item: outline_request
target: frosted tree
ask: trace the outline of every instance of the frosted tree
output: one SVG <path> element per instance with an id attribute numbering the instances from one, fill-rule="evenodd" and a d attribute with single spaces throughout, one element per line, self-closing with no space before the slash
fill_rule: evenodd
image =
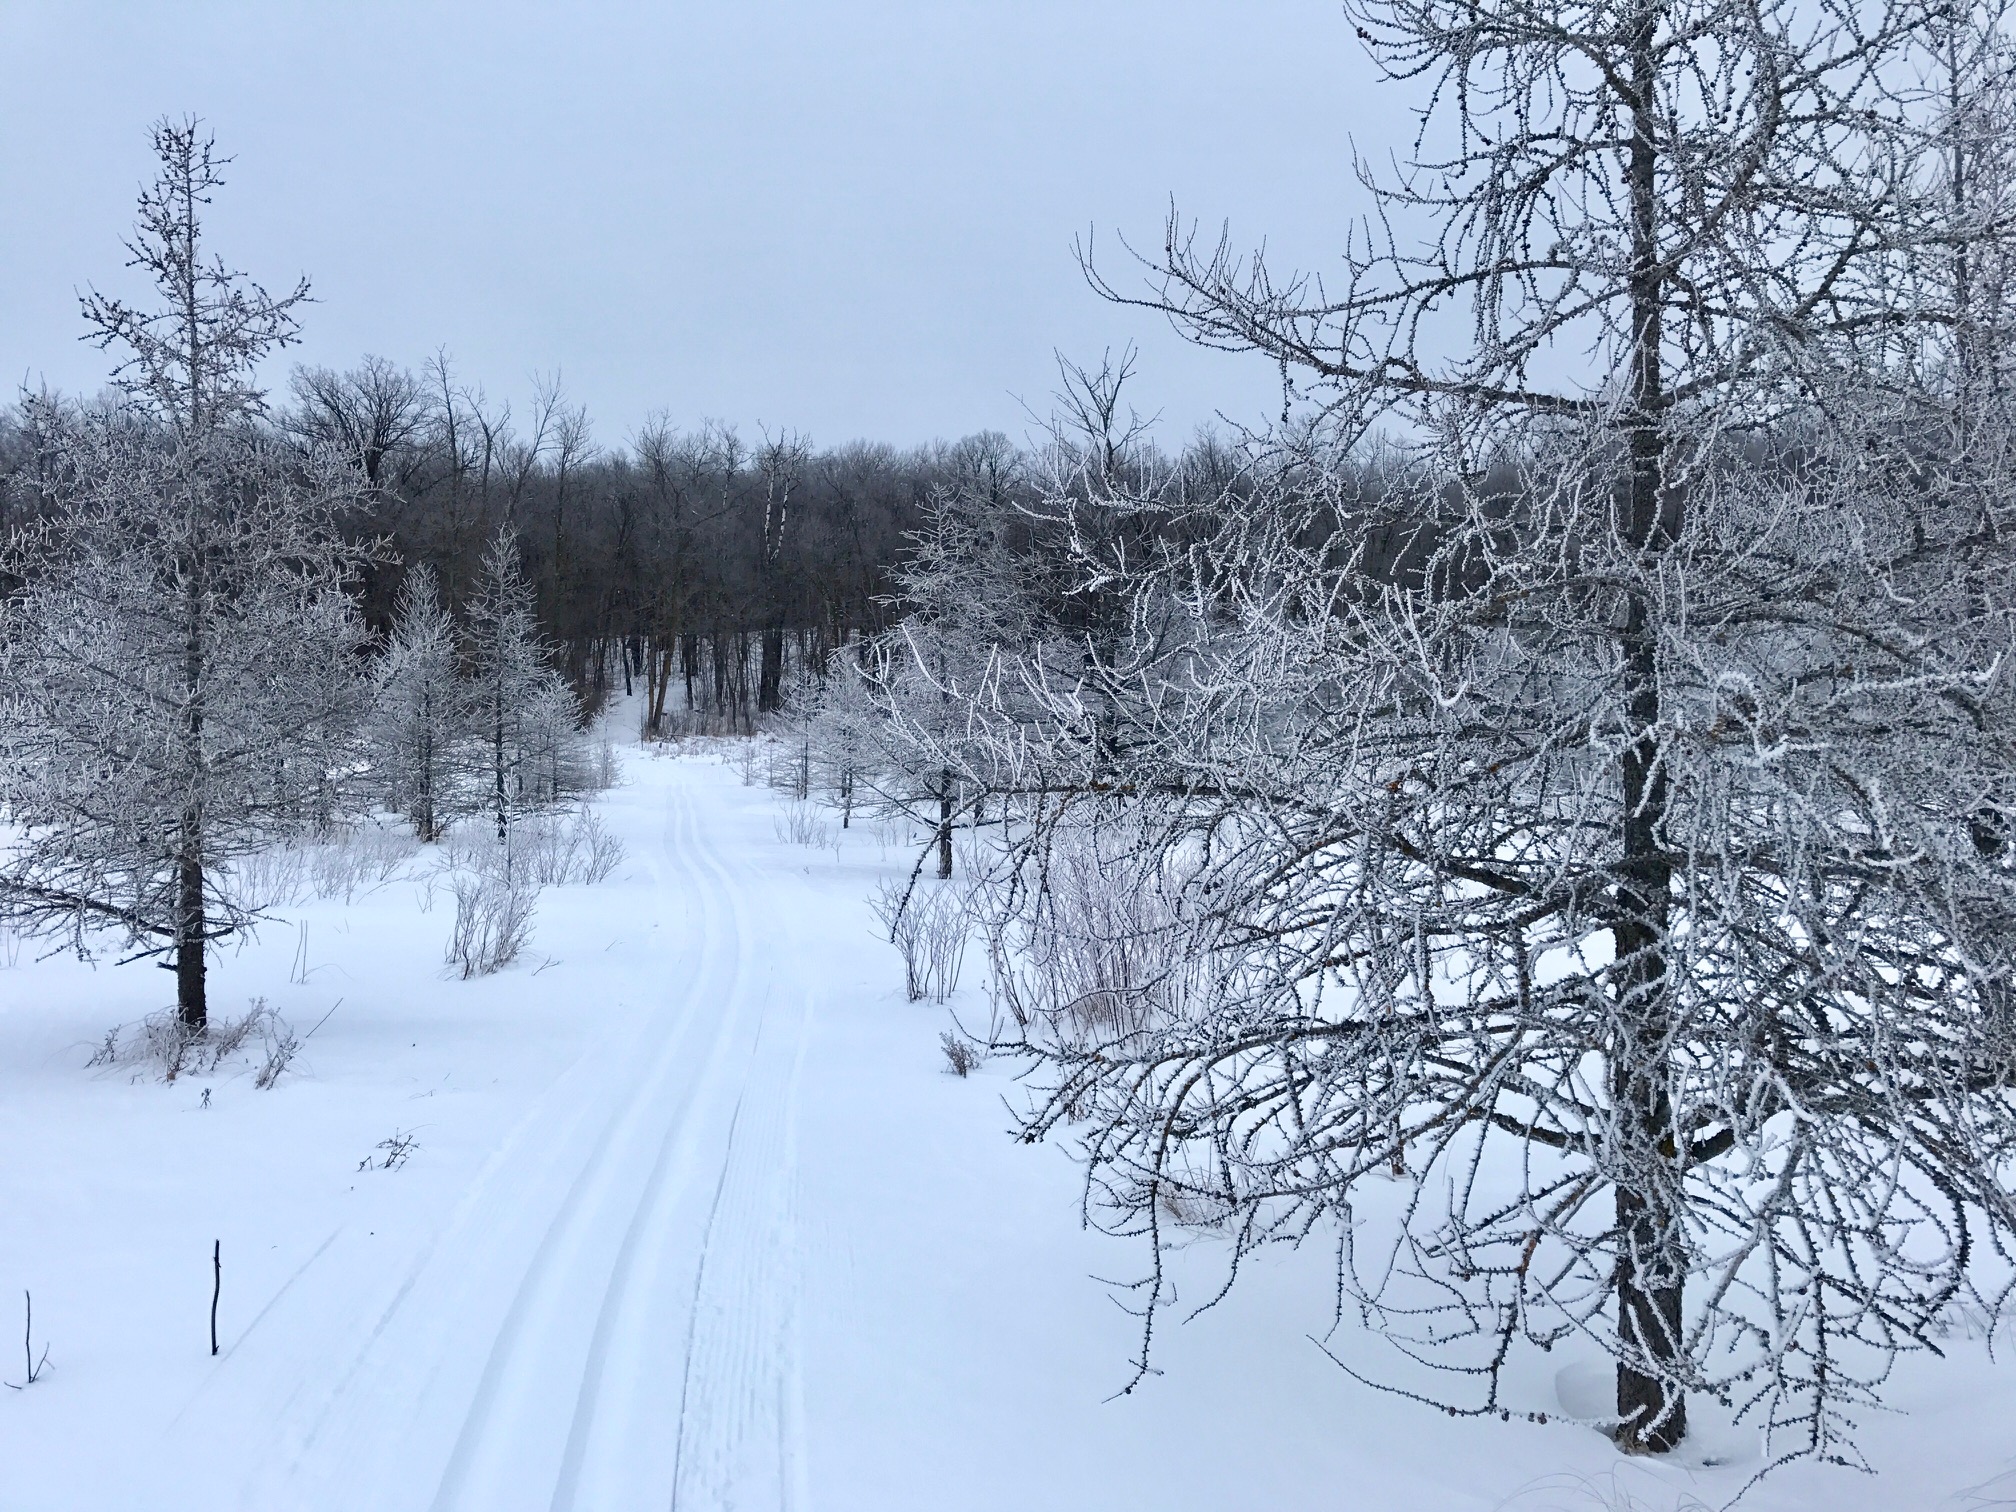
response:
<path id="1" fill-rule="evenodd" d="M 1149 1313 L 1165 1303 L 1160 1254 L 1171 1210 L 1221 1217 L 1239 1248 L 1338 1232 L 1343 1296 L 1420 1363 L 1394 1385 L 1466 1412 L 1507 1412 L 1501 1374 L 1519 1349 L 1590 1339 L 1616 1360 L 1615 1435 L 1628 1451 L 1666 1452 L 1685 1436 L 1689 1391 L 1751 1410 L 1796 1451 L 1852 1459 L 1851 1417 L 2010 1238 L 2016 1027 L 2010 1020 L 2012 698 L 2011 417 L 1962 346 L 1986 342 L 1982 273 L 2007 255 L 2001 193 L 1953 168 L 2006 161 L 2009 116 L 1950 107 L 1955 13 L 1902 5 L 1360 0 L 1350 9 L 1376 60 L 1430 90 L 1411 171 L 1367 186 L 1378 206 L 1331 286 L 1198 242 L 1174 219 L 1143 296 L 1200 343 L 1267 355 L 1315 402 L 1315 424 L 1281 436 L 1266 487 L 1172 512 L 1134 571 L 1127 632 L 1087 669 L 1116 721 L 1109 789 L 1134 795 L 1132 871 L 1115 884 L 1168 898 L 1135 1011 L 1031 1034 L 1057 1080 L 1032 1134 L 1087 1117 L 1095 1211 L 1155 1245 Z M 1000 758 L 1035 776 L 1069 770 L 1028 721 L 1001 735 Z M 1397 420 L 1411 454 L 1375 478 L 1355 448 L 1377 420 Z M 1053 695 L 1049 738 L 1063 747 L 1088 699 Z M 1024 850 L 1035 898 L 1048 851 L 1039 831 Z M 1366 1183 L 1399 1172 L 1401 1193 L 1372 1202 Z"/>
<path id="2" fill-rule="evenodd" d="M 441 601 L 434 571 L 422 563 L 409 571 L 399 590 L 389 640 L 375 668 L 370 738 L 386 801 L 412 823 L 421 841 L 437 841 L 459 805 L 460 746 L 469 732 L 469 695 L 459 676 L 456 628 Z"/>
<path id="3" fill-rule="evenodd" d="M 1103 673 L 1133 611 L 1125 586 L 1151 542 L 1171 469 L 1145 445 L 1145 423 L 1120 407 L 1131 355 L 1091 371 L 1064 364 L 1065 387 L 1049 448 L 1033 461 L 1017 455 L 1001 435 L 977 436 L 952 453 L 951 478 L 929 497 L 910 550 L 892 575 L 901 620 L 862 649 L 858 667 L 877 717 L 835 726 L 830 744 L 877 742 L 882 755 L 867 765 L 869 791 L 931 830 L 940 878 L 952 875 L 954 825 L 977 814 L 989 797 L 1103 784 L 1118 720 L 1110 700 L 1115 681 Z M 1025 742 L 1015 732 L 1033 720 L 1042 733 Z"/>
<path id="4" fill-rule="evenodd" d="M 880 728 L 883 715 L 874 698 L 864 662 L 865 646 L 853 645 L 835 653 L 826 676 L 806 698 L 801 731 L 806 767 L 804 787 L 819 792 L 840 815 L 843 830 L 851 827 L 856 811 L 876 805 L 875 774 L 882 769 L 888 738 Z"/>
<path id="5" fill-rule="evenodd" d="M 256 363 L 292 339 L 305 284 L 278 299 L 204 251 L 200 222 L 223 165 L 195 122 L 162 122 L 153 129 L 160 174 L 141 197 L 131 262 L 153 281 L 160 304 L 151 310 L 93 291 L 82 303 L 92 339 L 123 352 L 116 403 L 85 407 L 37 399 L 29 408 L 42 463 L 44 525 L 7 542 L 4 574 L 22 584 L 5 604 L 5 796 L 17 836 L 4 861 L 4 904 L 43 926 L 120 928 L 175 966 L 180 1022 L 193 1033 L 206 1025 L 206 950 L 247 918 L 230 885 L 229 860 L 313 819 L 347 750 L 360 691 L 353 668 L 362 633 L 348 590 L 359 559 L 338 531 L 339 516 L 358 503 L 357 475 L 339 460 L 286 447 L 263 424 Z"/>
<path id="6" fill-rule="evenodd" d="M 931 837 L 936 875 L 943 880 L 954 873 L 954 825 L 995 786 L 991 745 L 971 740 L 977 711 L 1016 703 L 1020 690 L 1002 686 L 1003 646 L 1034 647 L 1042 634 L 1025 576 L 1006 543 L 1019 518 L 998 469 L 977 470 L 931 495 L 909 555 L 893 576 L 904 617 L 837 670 L 853 684 L 827 700 L 821 745 L 825 764 L 844 763 L 854 782 L 881 807 L 921 825 Z"/>
<path id="7" fill-rule="evenodd" d="M 521 792 L 527 807 L 555 807 L 576 798 L 592 785 L 593 775 L 580 723 L 581 703 L 573 691 L 557 673 L 550 673 L 533 692 L 521 716 L 523 747 Z"/>
<path id="8" fill-rule="evenodd" d="M 502 527 L 486 548 L 469 608 L 467 630 L 474 759 L 472 805 L 493 820 L 499 845 L 508 844 L 513 817 L 556 799 L 563 748 L 572 735 L 574 699 L 552 669 L 535 617 L 533 592 L 522 575 L 516 536 L 509 526 Z"/>

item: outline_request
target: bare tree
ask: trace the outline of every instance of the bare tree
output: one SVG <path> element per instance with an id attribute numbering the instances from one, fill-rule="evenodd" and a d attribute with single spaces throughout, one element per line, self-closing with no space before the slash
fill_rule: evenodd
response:
<path id="1" fill-rule="evenodd" d="M 762 487 L 762 511 L 757 543 L 757 575 L 763 611 L 758 689 L 758 709 L 767 712 L 780 708 L 784 653 L 781 573 L 786 535 L 793 525 L 792 504 L 809 460 L 809 447 L 804 438 L 787 431 L 772 439 L 767 434 L 754 459 Z"/>
<path id="2" fill-rule="evenodd" d="M 1265 488 L 1187 500 L 1094 479 L 1115 513 L 1164 511 L 1156 550 L 1129 569 L 1079 548 L 1084 573 L 1130 584 L 1125 633 L 1087 659 L 1084 689 L 1025 672 L 1050 697 L 1050 736 L 969 705 L 1034 796 L 1018 850 L 1039 899 L 1046 833 L 1112 811 L 1059 781 L 1088 704 L 1116 722 L 1105 792 L 1131 795 L 1142 889 L 1181 892 L 1170 950 L 1206 983 L 1107 1037 L 1031 1036 L 1059 1077 L 1032 1134 L 1089 1113 L 1093 1189 L 1116 1224 L 1155 1241 L 1154 1314 L 1168 1196 L 1228 1215 L 1243 1249 L 1340 1223 L 1345 1291 L 1424 1363 L 1480 1385 L 1463 1410 L 1501 1412 L 1500 1371 L 1518 1344 L 1596 1337 L 1617 1361 L 1616 1436 L 1629 1451 L 1665 1452 L 1684 1437 L 1689 1390 L 1740 1400 L 1819 1455 L 1850 1456 L 1847 1409 L 1875 1397 L 1897 1351 L 1921 1346 L 1987 1241 L 2007 1242 L 2013 1056 L 2007 1000 L 2010 603 L 2009 414 L 1956 387 L 1971 279 L 2009 244 L 2000 190 L 1952 166 L 2002 161 L 2010 117 L 1952 110 L 1954 14 L 1901 3 L 1739 4 L 1725 0 L 1355 0 L 1358 31 L 1390 76 L 1429 90 L 1421 137 L 1396 182 L 1361 175 L 1376 205 L 1333 288 L 1203 242 L 1173 217 L 1144 295 L 1094 280 L 1209 346 L 1265 354 L 1315 402 L 1310 420 L 1279 435 Z M 1375 1264 L 1353 1216 L 1366 1177 L 1401 1169 L 1412 1181 Z M 1380 473 L 1357 449 L 1383 418 L 1413 454 Z"/>
<path id="3" fill-rule="evenodd" d="M 290 417 L 291 428 L 303 439 L 354 459 L 373 490 L 384 484 L 386 459 L 398 455 L 422 434 L 429 418 L 426 400 L 414 375 L 381 357 L 367 356 L 359 367 L 341 375 L 327 368 L 297 368 L 289 381 L 298 407 Z"/>

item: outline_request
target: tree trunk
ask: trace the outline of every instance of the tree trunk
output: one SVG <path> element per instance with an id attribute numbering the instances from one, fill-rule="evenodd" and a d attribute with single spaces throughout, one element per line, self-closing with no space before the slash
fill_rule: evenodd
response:
<path id="1" fill-rule="evenodd" d="M 953 873 L 952 773 L 946 771 L 941 774 L 941 790 L 937 839 L 938 857 L 937 876 L 941 879 L 949 879 Z"/>
<path id="2" fill-rule="evenodd" d="M 781 687 L 784 663 L 785 632 L 782 626 L 770 626 L 761 632 L 758 708 L 761 712 L 774 712 L 781 708 Z"/>
<path id="3" fill-rule="evenodd" d="M 175 938 L 178 1018 L 185 1031 L 199 1035 L 207 1030 L 206 962 L 206 927 L 203 864 L 200 848 L 200 829 L 192 829 L 185 817 L 183 845 L 177 868 L 176 934 Z"/>
<path id="4" fill-rule="evenodd" d="M 497 836 L 500 845 L 507 843 L 510 798 L 507 787 L 506 734 L 506 713 L 502 689 L 494 692 L 492 743 L 493 791 Z"/>
<path id="5" fill-rule="evenodd" d="M 1609 1069 L 1619 1147 L 1608 1152 L 1616 1180 L 1616 1284 L 1620 1354 L 1617 1372 L 1618 1443 L 1630 1453 L 1665 1453 L 1678 1445 L 1686 1431 L 1686 1400 L 1680 1387 L 1686 1258 L 1674 1167 L 1679 1158 L 1668 1091 L 1669 984 L 1664 951 L 1671 907 L 1671 865 L 1663 846 L 1669 785 L 1659 746 L 1658 630 L 1643 590 L 1628 590 L 1620 639 L 1623 706 L 1633 738 L 1620 759 L 1621 839 L 1614 934 L 1616 1017 Z M 1648 3 L 1638 8 L 1632 41 L 1632 136 L 1627 167 L 1633 232 L 1631 406 L 1623 421 L 1630 466 L 1621 535 L 1646 569 L 1672 541 L 1664 513 L 1663 275 L 1659 258 L 1653 48 L 1660 9 Z"/>
<path id="6" fill-rule="evenodd" d="M 433 732 L 436 714 L 431 690 L 423 694 L 423 714 L 417 765 L 417 785 L 414 797 L 414 823 L 422 843 L 434 843 L 439 837 L 434 807 L 436 757 Z"/>
<path id="7" fill-rule="evenodd" d="M 1682 1340 L 1685 1268 L 1672 1215 L 1657 1200 L 1649 1202 L 1625 1185 L 1616 1191 L 1616 1217 L 1619 1239 L 1617 1287 L 1620 1338 L 1626 1349 L 1652 1362 L 1678 1362 Z M 1687 1430 L 1686 1398 L 1671 1374 L 1620 1362 L 1617 1373 L 1618 1444 L 1630 1453 L 1666 1453 L 1679 1445 Z"/>
<path id="8" fill-rule="evenodd" d="M 204 870 L 205 709 L 206 667 L 203 638 L 204 564 L 200 551 L 185 564 L 183 647 L 183 779 L 187 784 L 174 857 L 176 897 L 174 918 L 178 1017 L 186 1032 L 201 1033 L 207 1029 Z"/>

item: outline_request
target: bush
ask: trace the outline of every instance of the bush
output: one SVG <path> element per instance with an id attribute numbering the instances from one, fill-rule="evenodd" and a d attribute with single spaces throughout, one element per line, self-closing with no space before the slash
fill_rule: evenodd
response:
<path id="1" fill-rule="evenodd" d="M 269 1089 L 290 1066 L 300 1042 L 292 1029 L 263 998 L 255 998 L 244 1015 L 236 1018 L 212 1013 L 205 1028 L 193 1029 L 183 1023 L 176 1009 L 165 1009 L 144 1018 L 130 1036 L 122 1026 L 108 1031 L 86 1065 L 92 1068 L 133 1067 L 137 1076 L 151 1071 L 168 1084 L 188 1075 L 214 1075 L 257 1043 L 261 1058 L 254 1070 L 254 1087 Z"/>
<path id="2" fill-rule="evenodd" d="M 510 842 L 510 868 L 538 887 L 595 883 L 606 879 L 626 856 L 623 845 L 591 810 L 577 809 L 570 820 L 544 816 L 526 820 L 513 827 Z"/>
<path id="3" fill-rule="evenodd" d="M 420 849 L 419 840 L 405 829 L 392 829 L 365 823 L 351 830 L 342 831 L 306 852 L 306 882 L 314 897 L 324 899 L 340 897 L 347 905 L 359 891 L 369 892 L 389 882 Z"/>
<path id="4" fill-rule="evenodd" d="M 989 990 L 1024 1030 L 1034 1024 L 1069 1039 L 1121 1036 L 1183 1011 L 1195 986 L 1196 962 L 1184 953 L 1178 900 L 1185 880 L 1138 842 L 1126 821 L 1059 827 L 1044 851 L 1040 886 L 997 884 L 980 899 L 992 970 Z"/>
<path id="5" fill-rule="evenodd" d="M 949 1072 L 963 1079 L 980 1064 L 983 1058 L 981 1051 L 966 1037 L 953 1031 L 946 1031 L 941 1034 L 941 1043 Z"/>
<path id="6" fill-rule="evenodd" d="M 957 988 L 970 929 L 967 901 L 961 892 L 948 884 L 934 882 L 903 887 L 886 880 L 870 902 L 904 961 L 906 996 L 912 1002 L 928 997 L 944 1002 Z"/>
<path id="7" fill-rule="evenodd" d="M 605 791 L 616 786 L 620 778 L 620 768 L 613 739 L 604 733 L 597 741 L 594 754 L 594 762 L 590 780 L 591 789 Z"/>
<path id="8" fill-rule="evenodd" d="M 821 818 L 809 802 L 795 800 L 786 804 L 773 823 L 779 841 L 820 849 L 829 848 L 833 843 L 832 827 Z"/>
<path id="9" fill-rule="evenodd" d="M 537 897 L 537 886 L 505 871 L 456 872 L 450 883 L 456 904 L 456 915 L 446 957 L 464 980 L 493 973 L 517 959 L 528 938 Z"/>

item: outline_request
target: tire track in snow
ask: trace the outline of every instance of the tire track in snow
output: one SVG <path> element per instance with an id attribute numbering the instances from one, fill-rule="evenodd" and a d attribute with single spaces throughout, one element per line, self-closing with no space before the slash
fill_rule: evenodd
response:
<path id="1" fill-rule="evenodd" d="M 767 985 L 758 982 L 755 954 L 759 941 L 741 885 L 714 851 L 703 846 L 699 857 L 713 872 L 718 896 L 735 915 L 741 946 L 733 995 L 759 998 L 752 1041 L 741 1058 L 732 1105 L 727 1103 L 718 1156 L 712 1137 L 669 1143 L 660 1160 L 677 1162 L 677 1171 L 655 1179 L 651 1193 L 638 1210 L 617 1272 L 603 1300 L 582 1388 L 576 1400 L 566 1449 L 551 1501 L 551 1512 L 665 1504 L 675 1478 L 678 1439 L 666 1432 L 687 1373 L 681 1340 L 691 1341 L 690 1302 L 696 1278 L 705 1268 L 707 1216 L 719 1193 L 749 1106 L 763 1094 L 767 1045 L 774 1039 Z"/>
<path id="2" fill-rule="evenodd" d="M 267 1367 L 270 1387 L 299 1399 L 283 1410 L 276 1458 L 244 1488 L 243 1506 L 414 1512 L 599 1512 L 651 1507 L 767 1509 L 805 1506 L 797 1348 L 796 1093 L 811 1005 L 799 992 L 773 1005 L 768 972 L 789 950 L 789 925 L 766 894 L 759 932 L 748 864 L 724 857 L 703 805 L 714 795 L 682 774 L 667 786 L 661 844 L 647 856 L 667 922 L 689 911 L 670 970 L 682 979 L 662 1005 L 600 1039 L 531 1105 L 391 1291 L 363 1316 L 360 1343 L 335 1361 Z"/>

